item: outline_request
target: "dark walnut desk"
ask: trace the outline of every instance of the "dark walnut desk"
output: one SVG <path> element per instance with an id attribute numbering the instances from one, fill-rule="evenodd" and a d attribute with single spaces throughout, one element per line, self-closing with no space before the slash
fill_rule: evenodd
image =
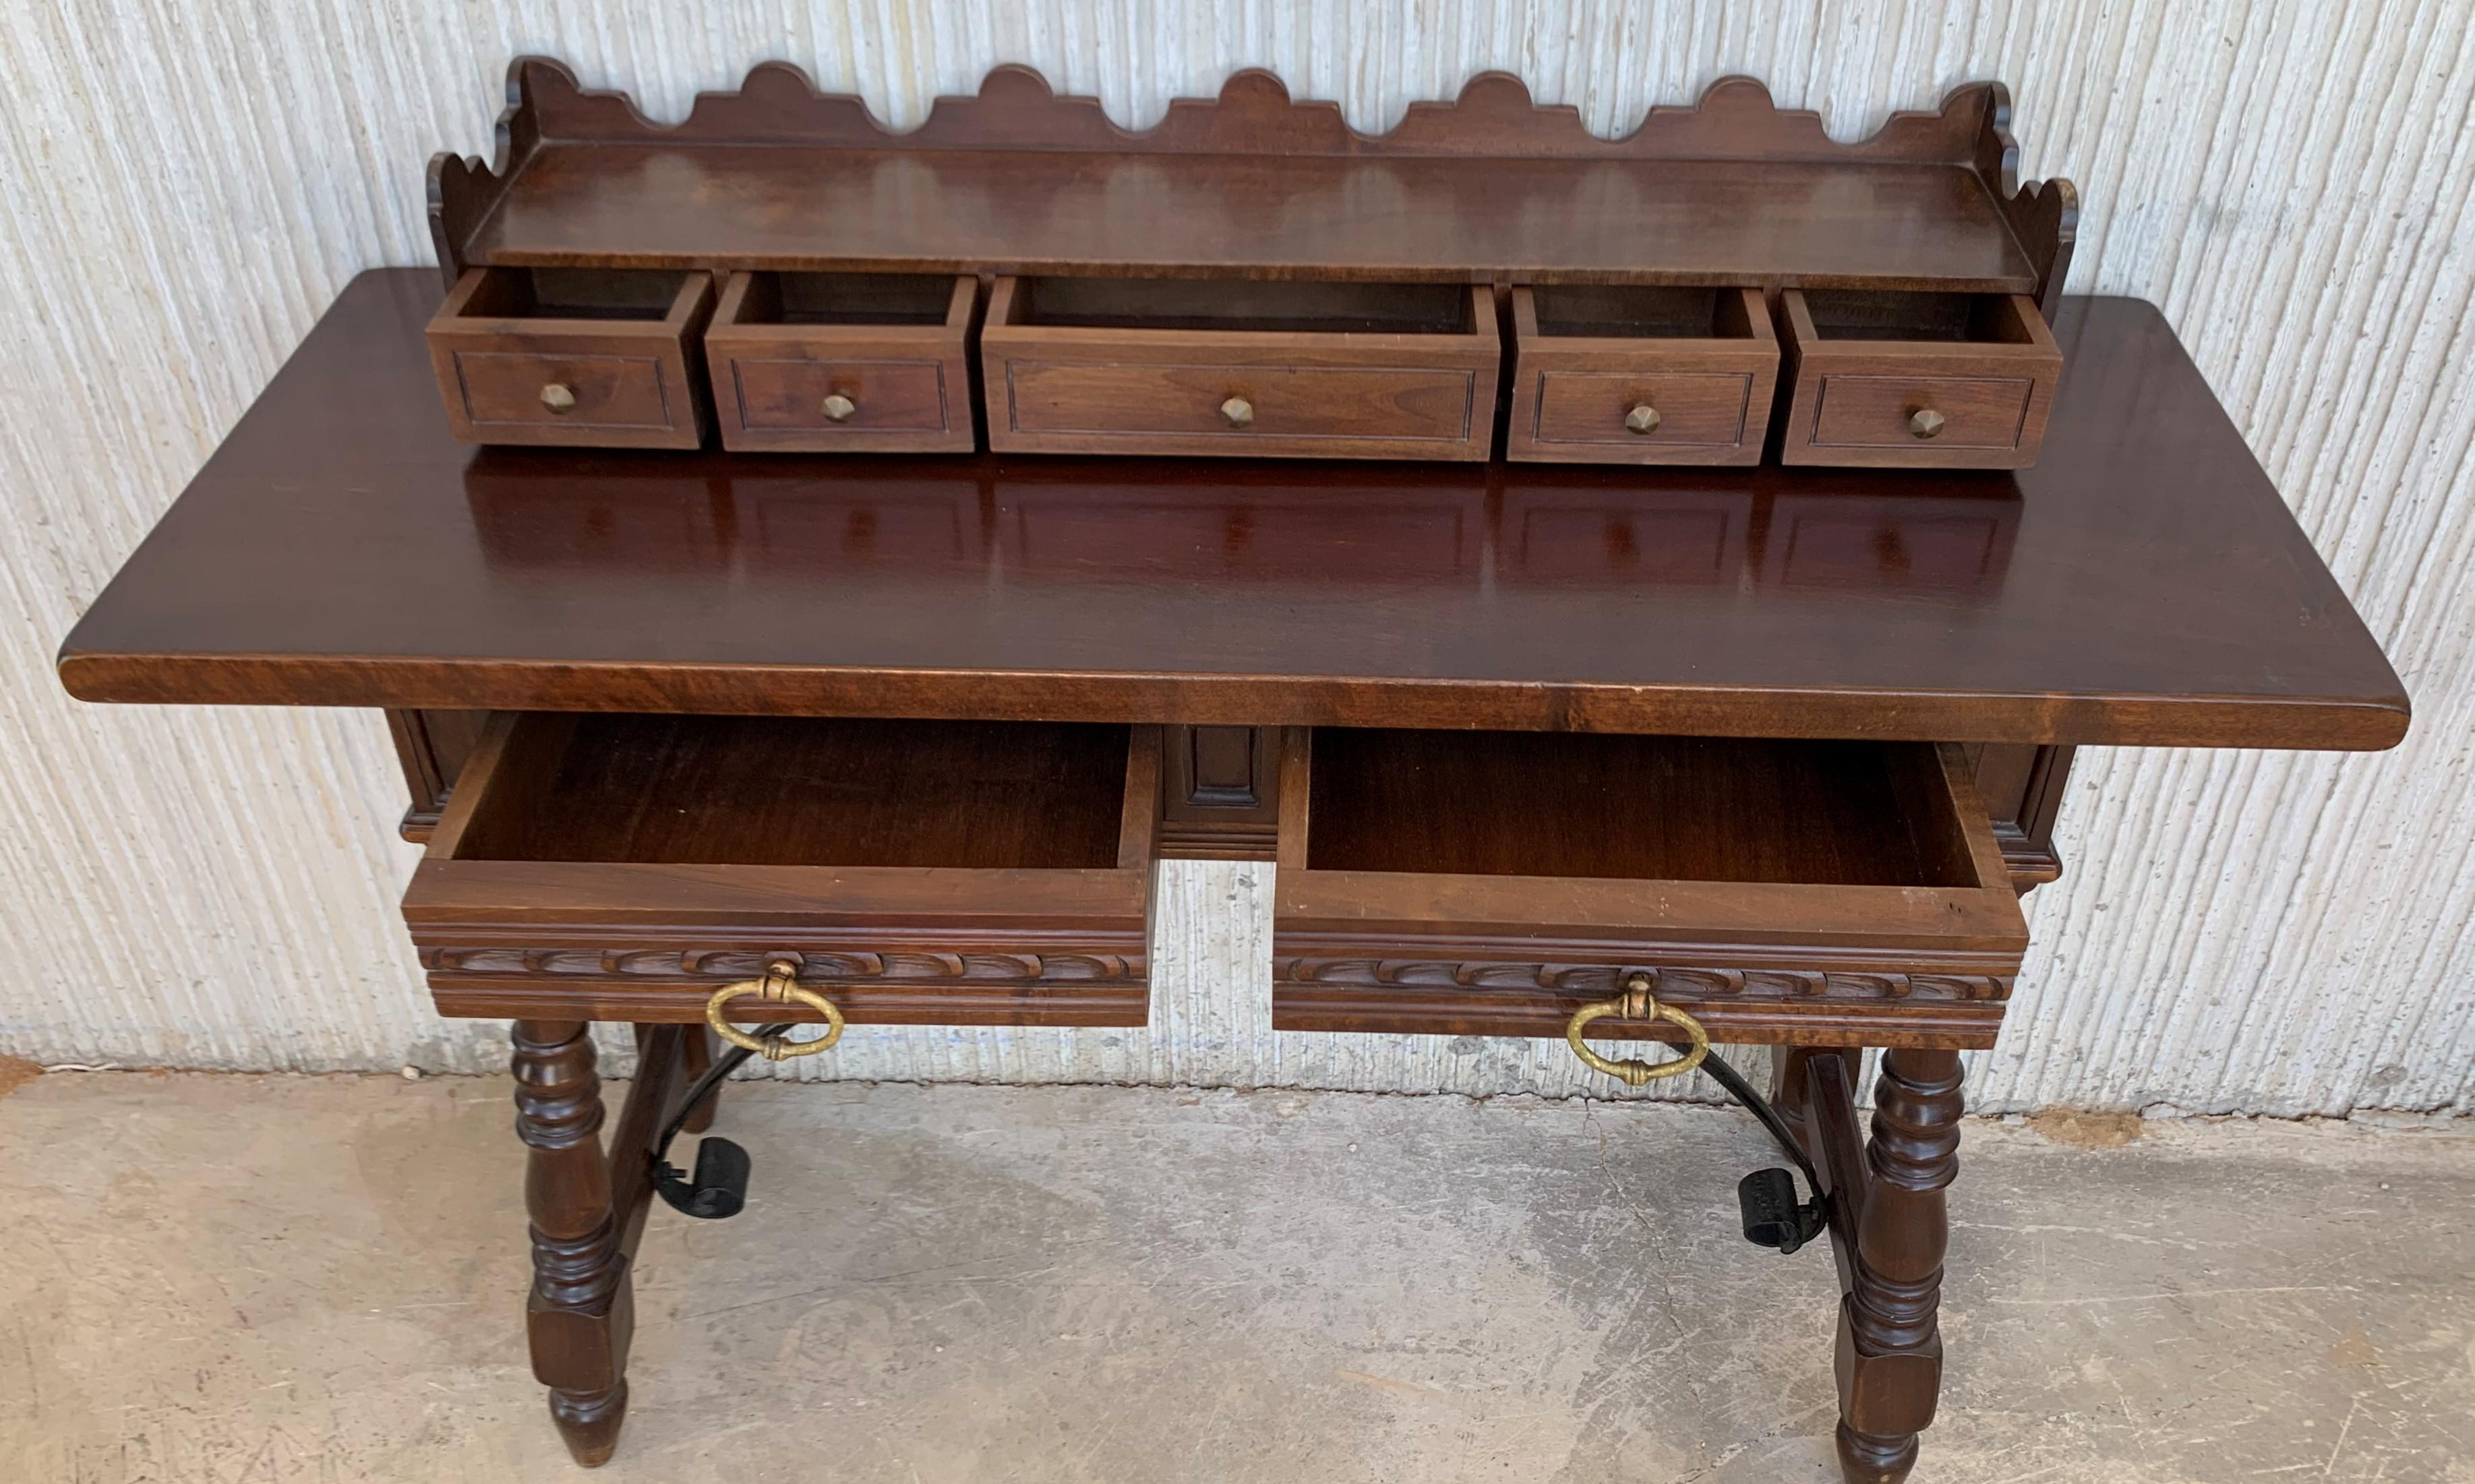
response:
<path id="1" fill-rule="evenodd" d="M 713 991 L 784 960 L 857 1023 L 1143 1025 L 1150 868 L 1163 855 L 1276 858 L 1275 1024 L 1290 1028 L 1558 1036 L 1575 1008 L 1640 982 L 1727 1041 L 1784 1045 L 1776 1095 L 1825 1175 L 1842 1283 L 1840 1454 L 1852 1479 L 1903 1477 L 1937 1391 L 1945 1189 L 1957 1170 L 1960 1050 L 1992 1045 L 2026 937 L 2016 895 L 2059 873 L 2048 831 L 2074 744 L 2385 749 L 2409 723 L 2401 683 L 2155 309 L 2121 299 L 2068 302 L 2053 329 L 2067 360 L 2041 462 L 2018 474 L 1093 459 L 474 451 L 449 438 L 421 340 L 438 275 L 393 269 L 356 279 L 64 643 L 62 682 L 90 702 L 378 706 L 389 714 L 413 796 L 404 833 L 429 844 L 404 909 L 443 1014 L 511 1017 L 536 1271 L 527 1315 L 536 1372 L 579 1459 L 607 1458 L 625 1405 L 629 1252 L 649 1208 L 648 1145 L 711 1048 L 700 1023 Z M 634 1023 L 643 1065 L 606 1144 L 588 1021 Z M 1889 1047 L 1863 1146 L 1848 1084 L 1861 1046 Z M 1601 1022 L 1612 1034 L 1674 1036 L 1670 1024 Z"/>

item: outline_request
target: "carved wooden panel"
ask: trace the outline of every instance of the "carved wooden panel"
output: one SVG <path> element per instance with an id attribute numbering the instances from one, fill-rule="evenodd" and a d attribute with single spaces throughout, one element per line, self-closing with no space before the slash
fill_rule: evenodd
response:
<path id="1" fill-rule="evenodd" d="M 1995 836 L 2015 887 L 2022 893 L 2059 878 L 2064 867 L 2051 836 L 2070 772 L 2073 748 L 2050 745 L 1989 744 L 1972 750 L 1975 779 L 1990 815 Z"/>
<path id="2" fill-rule="evenodd" d="M 398 829 L 402 837 L 411 843 L 426 844 L 438 822 L 455 778 L 477 744 L 490 714 L 485 711 L 391 709 L 385 712 L 411 801 Z"/>
<path id="3" fill-rule="evenodd" d="M 1162 858 L 1273 860 L 1276 852 L 1280 804 L 1277 728 L 1174 726 L 1164 729 L 1164 755 L 1163 804 L 1158 849 Z"/>

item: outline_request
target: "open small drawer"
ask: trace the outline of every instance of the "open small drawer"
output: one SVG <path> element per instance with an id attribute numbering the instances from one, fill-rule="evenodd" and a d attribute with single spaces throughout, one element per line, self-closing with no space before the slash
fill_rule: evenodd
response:
<path id="1" fill-rule="evenodd" d="M 493 444 L 692 449 L 702 443 L 705 421 L 701 334 L 715 302 L 711 276 L 701 271 L 477 267 L 464 272 L 426 329 L 427 340 L 452 430 L 463 441 Z"/>
<path id="2" fill-rule="evenodd" d="M 976 444 L 969 403 L 967 345 L 978 285 L 969 276 L 741 271 L 730 275 L 704 341 L 723 443 L 727 449 L 750 451 L 969 452 Z"/>
<path id="3" fill-rule="evenodd" d="M 403 903 L 441 1014 L 697 1022 L 717 988 L 761 977 L 773 958 L 796 961 L 800 984 L 829 996 L 853 1023 L 1139 1026 L 1147 1019 L 1146 924 L 1161 747 L 1157 728 L 1095 725 L 507 712 L 494 718 L 458 779 Z M 801 1019 L 807 1012 L 742 999 L 743 1018 Z"/>
<path id="4" fill-rule="evenodd" d="M 1958 294 L 1858 290 L 1789 289 L 1780 296 L 1780 318 L 1787 339 L 1795 390 L 1780 453 L 1784 464 L 2025 469 L 2036 462 L 2062 364 L 2061 352 L 2032 299 L 2017 294 Z"/>
<path id="5" fill-rule="evenodd" d="M 1500 355 L 1491 288 L 1463 285 L 1268 281 L 1007 277 L 995 281 L 981 339 L 991 448 L 1000 451 L 1484 460 L 1490 453 Z"/>
<path id="6" fill-rule="evenodd" d="M 1273 1021 L 1276 1028 L 1556 1037 L 1579 1006 L 1613 997 L 1636 975 L 1724 1041 L 1828 1045 L 1991 1046 L 2027 940 L 2023 918 L 1962 750 L 1951 745 L 1571 734 L 1293 729 L 1286 734 L 1274 942 Z M 1603 1020 L 1592 1034 L 1678 1036 L 1667 1024 Z"/>
<path id="7" fill-rule="evenodd" d="M 1779 369 L 1779 348 L 1759 291 L 1751 288 L 1625 285 L 1537 285 L 1512 289 L 1512 314 L 1517 359 L 1506 456 L 1515 460 L 1653 464 L 1754 464 L 1760 462 Z"/>

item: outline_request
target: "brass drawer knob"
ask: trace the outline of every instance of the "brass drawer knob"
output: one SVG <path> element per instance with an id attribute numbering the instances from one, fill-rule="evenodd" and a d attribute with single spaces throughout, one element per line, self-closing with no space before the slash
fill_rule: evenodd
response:
<path id="1" fill-rule="evenodd" d="M 1944 430 L 1946 420 L 1943 415 L 1930 408 L 1922 408 L 1912 412 L 1908 420 L 1908 427 L 1913 436 L 1922 439 L 1933 439 Z"/>
<path id="2" fill-rule="evenodd" d="M 1623 993 L 1613 999 L 1583 1005 L 1569 1020 L 1566 1036 L 1571 1051 L 1588 1067 L 1638 1088 L 1650 1081 L 1684 1075 L 1699 1067 L 1709 1052 L 1708 1034 L 1697 1019 L 1673 1005 L 1659 1003 L 1652 994 L 1652 981 L 1646 974 L 1635 973 L 1626 979 Z M 1611 1016 L 1628 1019 L 1662 1019 L 1681 1028 L 1692 1043 L 1686 1053 L 1654 1064 L 1635 1059 L 1612 1060 L 1588 1048 L 1581 1039 L 1586 1026 L 1596 1020 Z"/>
<path id="3" fill-rule="evenodd" d="M 822 415 L 830 421 L 838 423 L 849 420 L 857 410 L 855 401 L 840 392 L 825 396 L 821 405 Z"/>
<path id="4" fill-rule="evenodd" d="M 539 394 L 542 405 L 553 414 L 565 414 L 576 406 L 576 398 L 572 388 L 563 383 L 553 382 L 544 385 Z"/>
<path id="5" fill-rule="evenodd" d="M 1235 428 L 1244 428 L 1250 426 L 1254 419 L 1254 410 L 1250 402 L 1243 398 L 1232 396 L 1220 405 L 1220 412 L 1229 425 Z"/>
<path id="6" fill-rule="evenodd" d="M 705 1012 L 707 1023 L 723 1040 L 774 1061 L 818 1053 L 833 1046 L 843 1034 L 845 1019 L 832 1000 L 796 984 L 797 964 L 783 957 L 770 962 L 762 980 L 742 981 L 722 987 L 709 999 Z M 824 1035 L 804 1041 L 792 1041 L 779 1035 L 751 1036 L 731 1024 L 725 1013 L 730 1002 L 741 996 L 754 996 L 769 1004 L 797 1003 L 819 1013 L 829 1027 Z"/>
<path id="7" fill-rule="evenodd" d="M 1661 415 L 1655 408 L 1646 402 L 1630 408 L 1625 418 L 1625 426 L 1631 433 L 1646 435 L 1656 430 L 1661 423 Z"/>

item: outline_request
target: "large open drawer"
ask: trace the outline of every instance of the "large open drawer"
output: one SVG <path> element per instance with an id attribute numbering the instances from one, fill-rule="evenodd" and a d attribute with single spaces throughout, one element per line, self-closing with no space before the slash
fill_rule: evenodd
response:
<path id="1" fill-rule="evenodd" d="M 2016 895 L 1961 749 L 1948 745 L 1567 734 L 1292 729 L 1285 737 L 1274 946 L 1274 1026 L 1286 1029 L 1559 1036 L 1576 1007 L 1613 996 L 1637 972 L 1723 1040 L 1820 1045 L 1991 1046 L 2027 938 Z M 1602 1020 L 1593 1033 L 1676 1035 L 1672 1027 Z"/>
<path id="2" fill-rule="evenodd" d="M 696 1022 L 715 988 L 760 977 L 773 957 L 796 960 L 801 983 L 830 995 L 853 1022 L 1134 1026 L 1145 1022 L 1147 910 L 1160 752 L 1157 728 L 1090 725 L 507 712 L 494 718 L 455 785 L 403 905 L 442 1014 Z M 746 1014 L 796 1014 L 743 999 Z"/>

